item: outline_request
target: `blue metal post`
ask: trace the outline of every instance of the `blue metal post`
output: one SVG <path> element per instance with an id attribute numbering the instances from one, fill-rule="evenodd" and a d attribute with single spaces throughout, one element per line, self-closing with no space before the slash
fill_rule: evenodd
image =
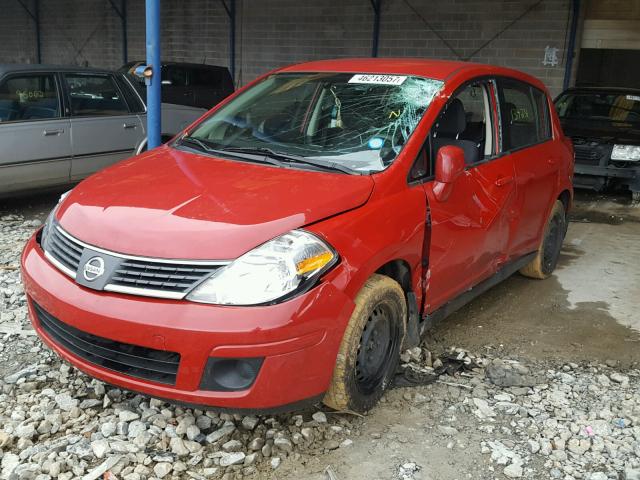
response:
<path id="1" fill-rule="evenodd" d="M 577 33 L 577 29 L 580 9 L 580 0 L 573 0 L 572 5 L 572 18 L 570 30 L 569 43 L 567 48 L 565 70 L 563 86 L 563 90 L 566 90 L 569 86 L 571 78 L 575 47 Z"/>
<path id="2" fill-rule="evenodd" d="M 147 84 L 147 123 L 148 149 L 155 148 L 161 144 L 161 59 L 160 36 L 160 0 L 146 0 L 146 60 L 147 66 L 151 66 L 153 74 Z"/>

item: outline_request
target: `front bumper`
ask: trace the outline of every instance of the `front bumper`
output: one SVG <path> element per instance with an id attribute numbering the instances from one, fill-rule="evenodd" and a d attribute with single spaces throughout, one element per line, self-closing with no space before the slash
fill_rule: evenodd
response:
<path id="1" fill-rule="evenodd" d="M 30 317 L 36 331 L 46 344 L 66 360 L 89 375 L 120 387 L 176 402 L 237 410 L 272 410 L 320 397 L 329 386 L 340 342 L 354 306 L 353 301 L 327 280 L 304 294 L 277 305 L 253 307 L 234 307 L 199 304 L 185 301 L 166 300 L 95 291 L 82 287 L 49 263 L 34 236 L 27 243 L 22 256 L 22 275 L 28 299 Z M 61 345 L 44 330 L 36 314 L 35 305 L 65 324 L 94 336 L 151 349 L 179 353 L 180 359 L 174 384 L 169 385 L 140 378 L 109 369 L 80 357 Z M 206 364 L 210 357 L 237 358 L 264 358 L 256 379 L 248 389 L 239 391 L 208 391 L 200 387 Z"/>
<path id="2" fill-rule="evenodd" d="M 574 173 L 580 175 L 598 176 L 601 177 L 612 178 L 635 179 L 639 177 L 640 166 L 636 167 L 631 166 L 626 168 L 620 168 L 609 166 L 601 166 L 585 165 L 576 163 L 574 167 Z"/>

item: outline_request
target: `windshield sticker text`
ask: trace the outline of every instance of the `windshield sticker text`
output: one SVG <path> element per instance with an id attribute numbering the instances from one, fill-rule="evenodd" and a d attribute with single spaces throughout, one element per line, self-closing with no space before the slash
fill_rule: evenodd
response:
<path id="1" fill-rule="evenodd" d="M 356 74 L 347 82 L 350 83 L 371 84 L 390 85 L 400 85 L 406 80 L 406 76 L 389 75 L 373 74 Z"/>

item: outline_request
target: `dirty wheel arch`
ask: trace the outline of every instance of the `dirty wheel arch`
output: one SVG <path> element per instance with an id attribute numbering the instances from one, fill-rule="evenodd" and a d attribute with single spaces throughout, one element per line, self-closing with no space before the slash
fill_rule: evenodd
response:
<path id="1" fill-rule="evenodd" d="M 355 299 L 355 307 L 344 334 L 337 357 L 331 384 L 323 400 L 325 404 L 337 410 L 350 410 L 358 412 L 366 412 L 376 404 L 393 379 L 399 360 L 399 352 L 406 328 L 407 309 L 404 293 L 400 285 L 391 278 L 375 273 L 366 282 Z"/>
<path id="2" fill-rule="evenodd" d="M 567 223 L 564 205 L 560 200 L 556 200 L 551 211 L 545 227 L 543 237 L 534 259 L 528 264 L 520 270 L 521 274 L 527 277 L 539 279 L 544 279 L 551 275 L 556 266 L 567 228 Z"/>

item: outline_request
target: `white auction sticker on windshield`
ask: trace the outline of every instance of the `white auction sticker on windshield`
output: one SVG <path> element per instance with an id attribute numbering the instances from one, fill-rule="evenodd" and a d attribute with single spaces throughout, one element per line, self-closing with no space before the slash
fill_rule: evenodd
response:
<path id="1" fill-rule="evenodd" d="M 627 95 L 626 98 L 627 100 L 638 101 L 640 102 L 640 96 L 632 95 Z"/>
<path id="2" fill-rule="evenodd" d="M 406 80 L 407 76 L 390 75 L 380 74 L 356 74 L 350 79 L 349 79 L 348 83 L 370 84 L 391 85 L 400 85 Z"/>

